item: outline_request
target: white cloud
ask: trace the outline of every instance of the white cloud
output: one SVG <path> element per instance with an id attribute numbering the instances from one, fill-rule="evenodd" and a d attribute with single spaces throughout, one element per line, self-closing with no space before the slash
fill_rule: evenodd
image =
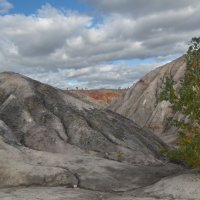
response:
<path id="1" fill-rule="evenodd" d="M 66 89 L 66 88 L 73 89 L 77 87 L 82 88 L 88 88 L 92 89 L 97 88 L 116 88 L 120 87 L 125 88 L 129 87 L 141 77 L 153 69 L 159 66 L 164 64 L 166 62 L 158 62 L 155 64 L 149 64 L 127 65 L 122 63 L 120 64 L 114 64 L 98 65 L 94 67 L 87 67 L 80 69 L 59 69 L 55 71 L 47 71 L 41 68 L 37 68 L 34 70 L 19 71 L 22 73 L 30 77 L 42 82 L 47 83 L 59 88 Z"/>
<path id="2" fill-rule="evenodd" d="M 26 16 L 21 14 L 13 15 L 11 14 L 0 16 L 0 71 L 12 70 L 23 73 L 61 87 L 65 87 L 66 83 L 75 84 L 81 84 L 87 87 L 100 87 L 126 85 L 141 77 L 142 69 L 145 73 L 156 65 L 148 65 L 147 71 L 147 66 L 131 67 L 129 65 L 109 64 L 115 63 L 119 60 L 140 59 L 152 58 L 157 59 L 173 58 L 184 53 L 191 38 L 199 35 L 200 29 L 199 19 L 200 17 L 200 2 L 194 0 L 190 3 L 184 0 L 182 5 L 180 0 L 166 3 L 157 3 L 157 8 L 152 4 L 143 7 L 149 11 L 144 14 L 124 14 L 124 10 L 114 8 L 123 1 L 117 0 L 111 9 L 106 3 L 107 1 L 94 1 L 97 5 L 106 10 L 110 9 L 111 14 L 105 15 L 102 22 L 98 22 L 91 16 L 81 14 L 77 12 L 61 11 L 48 4 L 39 9 L 35 15 Z M 131 1 L 127 0 L 126 11 L 132 6 Z M 138 9 L 142 6 L 139 2 Z M 195 7 L 192 3 L 196 2 Z M 154 4 L 158 1 L 154 0 Z M 102 2 L 101 6 L 98 2 Z M 134 1 L 135 3 L 140 1 Z"/>
<path id="3" fill-rule="evenodd" d="M 9 1 L 5 0 L 0 0 L 0 14 L 5 14 L 9 12 L 9 10 L 13 8 L 13 6 Z"/>

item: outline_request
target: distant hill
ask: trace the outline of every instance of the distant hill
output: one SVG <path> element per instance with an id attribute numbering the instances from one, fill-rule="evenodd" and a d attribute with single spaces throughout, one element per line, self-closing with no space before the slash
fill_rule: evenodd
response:
<path id="1" fill-rule="evenodd" d="M 112 101 L 116 99 L 121 95 L 127 91 L 127 89 L 99 89 L 95 90 L 67 90 L 69 91 L 76 94 L 82 94 L 82 97 L 87 96 L 93 99 L 98 103 L 106 105 L 110 104 Z"/>
<path id="2" fill-rule="evenodd" d="M 167 143 L 174 143 L 177 137 L 177 130 L 174 126 L 173 128 L 170 120 L 169 122 L 169 117 L 177 119 L 182 117 L 179 113 L 172 113 L 169 102 L 164 101 L 160 102 L 158 100 L 160 93 L 161 89 L 162 81 L 165 77 L 171 75 L 178 86 L 179 80 L 183 77 L 186 65 L 184 57 L 178 59 L 154 70 L 149 73 L 142 78 L 135 84 L 125 93 L 115 101 L 110 104 L 109 109 L 123 115 L 128 118 L 134 121 L 143 127 L 151 131 L 157 135 Z"/>

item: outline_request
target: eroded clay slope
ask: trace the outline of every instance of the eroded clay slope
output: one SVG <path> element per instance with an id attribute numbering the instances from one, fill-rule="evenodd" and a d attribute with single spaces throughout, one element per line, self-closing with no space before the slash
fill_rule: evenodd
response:
<path id="1" fill-rule="evenodd" d="M 171 76 L 177 85 L 182 77 L 183 78 L 185 67 L 186 66 L 184 56 L 174 61 L 156 69 L 146 75 L 142 78 L 135 84 L 123 95 L 109 106 L 109 109 L 121 114 L 137 123 L 141 126 L 151 131 L 160 137 L 164 141 L 168 143 L 174 143 L 177 137 L 177 130 L 172 125 L 168 119 L 172 118 L 176 119 L 181 117 L 181 115 L 177 113 L 173 113 L 168 102 L 164 101 L 161 102 L 158 100 L 160 95 L 162 82 L 165 76 Z"/>

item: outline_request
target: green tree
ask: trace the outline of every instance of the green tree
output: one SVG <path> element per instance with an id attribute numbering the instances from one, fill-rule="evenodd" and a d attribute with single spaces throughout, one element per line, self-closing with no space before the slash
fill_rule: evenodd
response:
<path id="1" fill-rule="evenodd" d="M 180 129 L 180 136 L 177 142 L 178 146 L 178 150 L 170 150 L 164 152 L 172 159 L 181 162 L 189 166 L 196 167 L 200 167 L 200 37 L 193 38 L 187 52 L 184 56 L 186 61 L 186 69 L 184 77 L 181 81 L 179 87 L 175 89 L 174 82 L 170 76 L 166 78 L 162 87 L 162 91 L 160 96 L 160 100 L 168 100 L 171 104 L 172 110 L 175 112 L 179 112 L 185 116 L 183 120 L 175 120 L 174 125 Z"/>

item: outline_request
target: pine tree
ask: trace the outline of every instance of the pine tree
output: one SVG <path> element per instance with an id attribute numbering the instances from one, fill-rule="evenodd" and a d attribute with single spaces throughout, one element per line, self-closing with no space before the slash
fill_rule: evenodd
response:
<path id="1" fill-rule="evenodd" d="M 193 38 L 187 52 L 184 56 L 186 60 L 186 69 L 184 77 L 181 81 L 178 89 L 174 87 L 174 83 L 171 77 L 167 77 L 164 82 L 160 98 L 162 100 L 168 100 L 171 104 L 172 110 L 175 112 L 179 112 L 185 116 L 184 120 L 181 121 L 179 120 L 174 121 L 174 125 L 180 129 L 180 136 L 177 142 L 178 148 L 177 150 L 165 151 L 170 158 L 177 161 L 181 162 L 189 166 L 200 167 L 200 37 L 196 38 Z"/>

